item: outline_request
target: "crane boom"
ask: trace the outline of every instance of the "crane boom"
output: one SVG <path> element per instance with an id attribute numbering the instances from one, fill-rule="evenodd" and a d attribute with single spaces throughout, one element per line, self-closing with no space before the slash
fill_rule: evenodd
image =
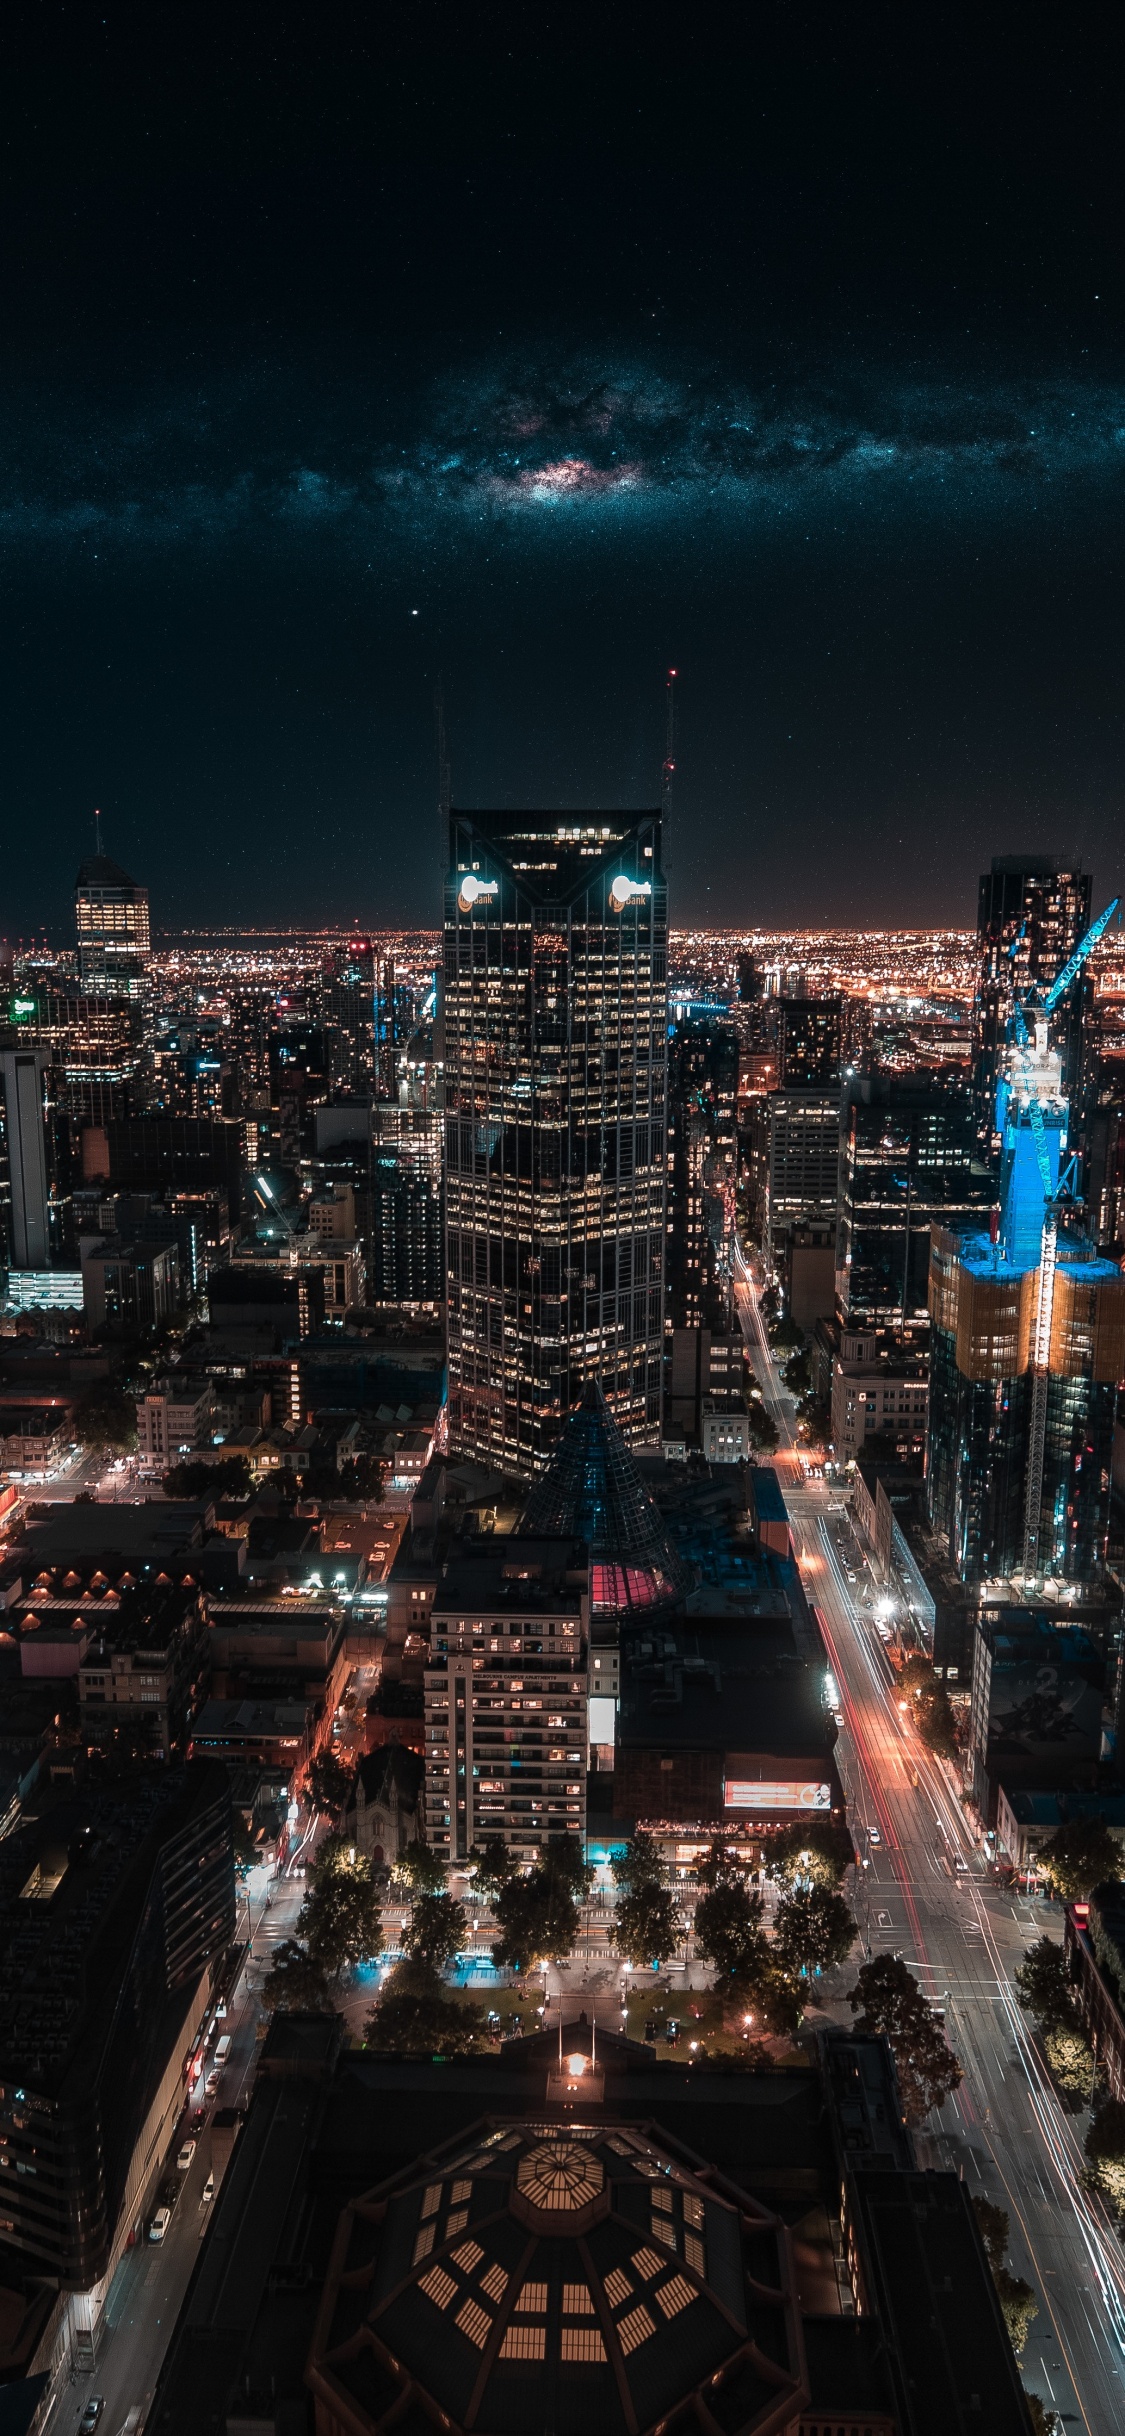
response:
<path id="1" fill-rule="evenodd" d="M 1049 1014 L 1054 1010 L 1109 924 L 1121 900 L 1116 896 L 1094 922 L 1059 973 L 1044 999 L 1044 1011 Z"/>

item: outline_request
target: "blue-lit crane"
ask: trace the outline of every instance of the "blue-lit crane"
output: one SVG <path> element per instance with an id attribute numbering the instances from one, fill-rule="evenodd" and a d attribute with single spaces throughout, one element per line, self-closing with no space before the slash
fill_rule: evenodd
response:
<path id="1" fill-rule="evenodd" d="M 1003 1239 L 1006 1258 L 1020 1266 L 1033 1253 L 1038 1233 L 1036 1303 L 1029 1350 L 1032 1390 L 1024 1516 L 1024 1576 L 1038 1576 L 1042 1494 L 1059 1211 L 1071 1197 L 1061 1163 L 1066 1140 L 1067 1103 L 1061 1089 L 1061 1071 L 1048 1050 L 1048 1022 L 1111 921 L 1120 901 L 1116 897 L 1094 922 L 1041 999 L 1034 990 L 1014 1003 L 1010 1027 L 1015 1077 L 1007 1080 L 1001 1103 L 1003 1146 Z M 1040 1084 L 1046 1083 L 1050 1097 L 1045 1114 Z M 1028 1013 L 1036 1026 L 1034 1043 L 1028 1028 Z"/>

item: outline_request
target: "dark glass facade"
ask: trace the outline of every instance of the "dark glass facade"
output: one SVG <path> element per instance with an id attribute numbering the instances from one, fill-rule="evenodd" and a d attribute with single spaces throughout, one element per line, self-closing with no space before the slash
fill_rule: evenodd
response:
<path id="1" fill-rule="evenodd" d="M 940 1087 L 895 1077 L 859 1076 L 847 1083 L 841 1115 L 837 1257 L 837 1302 L 840 1316 L 853 1325 L 921 1327 L 926 1322 L 931 1227 L 975 1224 L 998 1195 L 991 1168 L 978 1151 L 970 1093 L 961 1086 Z"/>
<path id="2" fill-rule="evenodd" d="M 446 1251 L 451 1447 L 528 1478 L 544 1464 L 588 1381 L 597 1380 L 628 1439 L 651 1440 L 660 1421 L 665 1240 L 667 910 L 658 814 L 465 813 L 452 811 L 445 897 L 443 1020 L 446 1100 Z"/>
<path id="3" fill-rule="evenodd" d="M 1090 924 L 1092 881 L 1080 866 L 1063 867 L 1051 859 L 1017 855 L 994 857 L 990 871 L 980 878 L 978 900 L 979 979 L 973 1023 L 973 1085 L 976 1122 L 981 1140 L 987 1142 L 993 1134 L 995 1093 L 1015 990 L 1022 996 L 1034 985 L 1049 987 Z M 1073 1100 L 1080 1084 L 1083 1016 L 1091 987 L 1088 976 L 1069 992 L 1052 1021 L 1052 1044 L 1062 1051 L 1062 1083 L 1065 1094 Z"/>

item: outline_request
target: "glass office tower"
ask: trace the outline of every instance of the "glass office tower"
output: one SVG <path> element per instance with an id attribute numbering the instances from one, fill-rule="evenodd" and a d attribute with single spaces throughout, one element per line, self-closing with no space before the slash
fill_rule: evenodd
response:
<path id="1" fill-rule="evenodd" d="M 443 1021 L 446 1113 L 446 1232 L 450 1447 L 526 1478 L 542 1469 L 588 1383 L 596 1380 L 628 1441 L 655 1440 L 660 1425 L 665 1227 L 667 909 L 658 814 L 451 811 L 445 895 Z"/>

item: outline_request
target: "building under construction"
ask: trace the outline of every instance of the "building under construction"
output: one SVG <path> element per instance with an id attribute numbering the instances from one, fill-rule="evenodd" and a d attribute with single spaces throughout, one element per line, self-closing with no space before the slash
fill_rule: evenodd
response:
<path id="1" fill-rule="evenodd" d="M 1051 1045 L 1051 1020 L 1116 907 L 1101 916 L 1048 990 L 1015 1001 L 996 1099 L 996 1129 L 1002 1145 L 1001 1198 L 986 1232 L 960 1235 L 934 1228 L 928 1293 L 932 1327 L 928 1485 L 930 1517 L 963 1581 L 1018 1580 L 1035 1589 L 1052 1580 L 1081 1585 L 1099 1579 L 1106 1552 L 1117 1384 L 1125 1371 L 1125 1278 L 1115 1263 L 1100 1256 L 1079 1223 L 1067 1150 L 1068 1102 L 1060 1050 Z"/>

